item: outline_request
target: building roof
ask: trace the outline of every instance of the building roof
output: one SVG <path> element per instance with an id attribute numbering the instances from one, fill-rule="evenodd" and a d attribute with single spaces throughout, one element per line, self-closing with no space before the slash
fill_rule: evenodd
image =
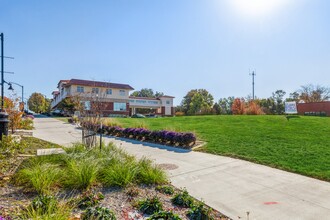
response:
<path id="1" fill-rule="evenodd" d="M 159 98 L 149 97 L 143 97 L 129 96 L 130 99 L 135 99 L 150 100 L 159 100 Z"/>
<path id="2" fill-rule="evenodd" d="M 53 91 L 52 94 L 55 95 L 59 94 L 61 92 L 57 91 Z"/>
<path id="3" fill-rule="evenodd" d="M 174 98 L 176 97 L 165 95 L 161 96 L 158 98 Z"/>
<path id="4" fill-rule="evenodd" d="M 133 90 L 135 89 L 130 86 L 131 85 L 125 84 L 112 83 L 106 82 L 95 81 L 87 80 L 76 79 L 72 79 L 67 81 L 67 85 L 80 85 L 84 86 L 99 87 L 109 88 L 120 89 L 124 89 Z"/>

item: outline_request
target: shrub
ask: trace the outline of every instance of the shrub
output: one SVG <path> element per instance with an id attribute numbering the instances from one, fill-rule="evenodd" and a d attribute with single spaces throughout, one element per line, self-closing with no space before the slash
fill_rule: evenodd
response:
<path id="1" fill-rule="evenodd" d="M 244 99 L 242 99 L 236 98 L 233 102 L 231 109 L 232 109 L 232 113 L 235 115 L 240 115 L 244 114 L 245 110 L 245 103 Z"/>
<path id="2" fill-rule="evenodd" d="M 147 219 L 152 220 L 181 220 L 181 218 L 177 215 L 175 214 L 171 211 L 160 211 L 158 212 L 153 214 Z"/>
<path id="3" fill-rule="evenodd" d="M 36 191 L 40 194 L 47 194 L 51 192 L 54 186 L 58 184 L 61 181 L 59 180 L 60 174 L 60 170 L 58 166 L 47 163 L 44 163 L 40 164 L 37 163 L 33 166 L 24 168 L 19 171 L 15 177 L 16 181 L 17 182 L 26 186 L 27 187 L 31 188 Z"/>
<path id="4" fill-rule="evenodd" d="M 15 156 L 18 152 L 22 151 L 25 147 L 25 143 L 21 141 L 20 143 L 14 136 L 8 135 L 7 136 L 3 135 L 2 138 L 2 140 L 0 140 L 0 159 L 2 159 Z"/>
<path id="5" fill-rule="evenodd" d="M 176 111 L 175 116 L 184 116 L 186 114 L 183 112 L 177 112 Z"/>
<path id="6" fill-rule="evenodd" d="M 27 118 L 21 120 L 19 125 L 18 128 L 21 129 L 28 130 L 32 130 L 34 129 L 33 124 L 33 119 L 32 119 L 28 117 L 25 117 Z"/>
<path id="7" fill-rule="evenodd" d="M 67 169 L 66 173 L 65 184 L 68 188 L 81 189 L 87 189 L 91 187 L 96 181 L 99 169 L 99 166 L 97 161 L 93 160 L 93 158 L 81 158 L 80 160 L 72 159 L 69 160 L 67 164 Z"/>
<path id="8" fill-rule="evenodd" d="M 90 122 L 82 122 L 82 126 L 93 130 L 94 129 L 100 133 L 103 133 L 109 135 L 121 137 L 132 138 L 140 140 L 152 141 L 158 143 L 168 144 L 181 146 L 189 148 L 193 144 L 194 144 L 196 140 L 196 136 L 192 133 L 188 133 L 169 131 L 165 130 L 159 131 L 151 131 L 145 128 L 123 128 L 116 126 L 105 126 L 101 129 L 99 124 L 93 124 Z"/>
<path id="9" fill-rule="evenodd" d="M 248 115 L 259 115 L 264 114 L 261 108 L 256 102 L 252 100 L 252 101 L 249 102 L 247 108 L 246 106 L 245 113 Z"/>
<path id="10" fill-rule="evenodd" d="M 160 211 L 163 209 L 163 206 L 161 202 L 157 196 L 154 196 L 154 197 L 143 200 L 138 201 L 138 208 L 142 213 L 150 215 Z"/>
<path id="11" fill-rule="evenodd" d="M 210 220 L 214 218 L 211 215 L 211 209 L 204 206 L 204 204 L 200 202 L 201 203 L 195 204 L 197 205 L 192 205 L 190 209 L 187 214 L 188 218 L 192 220 Z"/>
<path id="12" fill-rule="evenodd" d="M 172 195 L 174 194 L 174 190 L 173 187 L 166 185 L 162 186 L 158 186 L 155 188 L 156 190 L 157 191 L 167 195 Z"/>
<path id="13" fill-rule="evenodd" d="M 85 209 L 89 207 L 92 207 L 98 205 L 100 201 L 104 199 L 104 195 L 101 192 L 95 193 L 92 191 L 87 191 L 83 193 L 80 199 L 77 204 L 80 209 Z"/>
<path id="14" fill-rule="evenodd" d="M 193 198 L 188 194 L 187 190 L 184 189 L 183 191 L 176 194 L 175 195 L 171 200 L 173 204 L 178 205 L 176 206 L 186 207 L 186 208 L 191 206 L 193 203 Z"/>
<path id="15" fill-rule="evenodd" d="M 162 184 L 167 183 L 167 176 L 165 172 L 160 168 L 154 164 L 153 165 L 151 160 L 144 158 L 143 158 L 139 161 L 138 166 L 139 167 L 137 177 L 140 183 L 147 184 L 147 185 L 154 184 Z"/>
<path id="16" fill-rule="evenodd" d="M 115 214 L 109 209 L 104 207 L 88 207 L 82 217 L 82 220 L 116 220 Z"/>

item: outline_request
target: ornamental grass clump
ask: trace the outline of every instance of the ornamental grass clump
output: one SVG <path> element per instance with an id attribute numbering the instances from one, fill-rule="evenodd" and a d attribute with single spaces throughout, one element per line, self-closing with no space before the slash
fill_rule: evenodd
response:
<path id="1" fill-rule="evenodd" d="M 67 162 L 67 164 L 64 183 L 67 188 L 74 189 L 89 189 L 96 182 L 99 170 L 99 165 L 98 161 L 94 160 L 94 158 L 84 158 L 79 160 L 71 159 Z"/>
<path id="2" fill-rule="evenodd" d="M 134 160 L 132 161 L 126 161 L 122 162 L 119 160 L 115 161 L 113 161 L 104 167 L 101 173 L 101 178 L 103 183 L 107 186 L 114 186 L 125 187 L 130 184 L 134 182 L 135 180 L 138 169 L 137 164 Z"/>
<path id="3" fill-rule="evenodd" d="M 36 163 L 32 166 L 30 166 L 22 169 L 18 171 L 18 172 L 15 176 L 15 182 L 17 183 L 33 190 L 40 194 L 47 194 L 51 193 L 52 190 L 53 192 L 54 187 L 60 184 L 61 176 L 61 170 L 59 166 L 48 163 Z"/>
<path id="4" fill-rule="evenodd" d="M 167 176 L 164 170 L 163 170 L 156 165 L 153 164 L 152 161 L 146 158 L 143 158 L 139 161 L 138 166 L 138 171 L 137 178 L 139 182 L 140 183 L 149 185 L 154 184 L 163 184 L 167 183 Z"/>

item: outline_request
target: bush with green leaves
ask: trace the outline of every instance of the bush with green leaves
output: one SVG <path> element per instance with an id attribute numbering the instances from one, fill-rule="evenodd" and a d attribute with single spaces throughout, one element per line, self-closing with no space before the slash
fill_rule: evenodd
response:
<path id="1" fill-rule="evenodd" d="M 155 196 L 151 198 L 147 198 L 143 200 L 138 201 L 137 204 L 138 209 L 143 213 L 146 214 L 150 215 L 163 210 L 163 206 L 161 202 L 157 196 Z"/>
<path id="2" fill-rule="evenodd" d="M 109 209 L 105 207 L 90 207 L 86 209 L 86 210 L 82 216 L 82 220 L 116 220 L 115 214 Z"/>
<path id="3" fill-rule="evenodd" d="M 87 191 L 82 194 L 80 200 L 79 198 L 78 205 L 77 203 L 78 208 L 82 209 L 86 209 L 86 208 L 95 206 L 99 204 L 101 200 L 105 199 L 104 198 L 104 195 L 100 192 L 96 193 L 92 191 Z"/>
<path id="4" fill-rule="evenodd" d="M 198 204 L 195 204 L 191 206 L 189 211 L 188 211 L 187 215 L 190 220 L 210 220 L 214 219 L 211 215 L 211 209 L 205 206 L 203 203 L 199 202 Z"/>
<path id="5" fill-rule="evenodd" d="M 185 208 L 192 206 L 194 202 L 194 200 L 189 194 L 185 188 L 183 191 L 176 194 L 174 196 L 171 200 L 173 204 L 174 204 L 181 207 L 187 207 Z"/>
<path id="6" fill-rule="evenodd" d="M 18 139 L 11 135 L 3 135 L 2 138 L 2 140 L 0 140 L 0 160 L 10 157 L 14 156 L 18 153 L 22 151 L 26 146 L 24 142 L 23 141 L 19 141 Z"/>
<path id="7" fill-rule="evenodd" d="M 167 195 L 172 195 L 174 194 L 174 190 L 172 186 L 166 185 L 160 185 L 162 186 L 158 186 L 154 189 L 157 191 Z"/>
<path id="8" fill-rule="evenodd" d="M 181 218 L 176 214 L 175 214 L 171 211 L 161 211 L 157 212 L 151 215 L 148 219 L 151 220 L 181 220 Z"/>
<path id="9" fill-rule="evenodd" d="M 40 195 L 33 199 L 33 200 L 31 204 L 31 208 L 36 210 L 40 210 L 41 213 L 45 213 L 48 211 L 54 212 L 58 204 L 58 202 L 55 197 L 47 195 Z"/>

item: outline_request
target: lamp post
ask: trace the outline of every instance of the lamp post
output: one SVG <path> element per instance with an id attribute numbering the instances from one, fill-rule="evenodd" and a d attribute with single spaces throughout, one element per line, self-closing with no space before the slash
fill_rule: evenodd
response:
<path id="1" fill-rule="evenodd" d="M 8 84 L 9 86 L 8 90 L 14 90 L 14 87 L 13 89 L 12 84 L 16 85 L 21 87 L 22 90 L 21 101 L 23 104 L 23 112 L 25 108 L 24 97 L 24 86 L 14 82 L 10 82 Z"/>
<path id="2" fill-rule="evenodd" d="M 2 136 L 4 135 L 8 135 L 8 125 L 9 121 L 8 119 L 8 115 L 4 110 L 4 71 L 4 34 L 2 33 L 0 34 L 1 40 L 1 101 L 0 120 L 0 138 L 2 141 Z"/>

